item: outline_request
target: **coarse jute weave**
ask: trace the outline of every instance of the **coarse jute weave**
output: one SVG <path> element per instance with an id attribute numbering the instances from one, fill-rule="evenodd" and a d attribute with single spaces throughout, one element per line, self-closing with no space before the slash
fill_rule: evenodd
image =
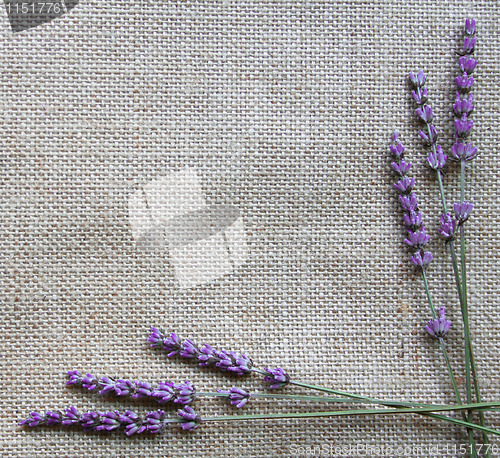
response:
<path id="1" fill-rule="evenodd" d="M 6 457 L 287 457 L 314 445 L 317 456 L 340 445 L 422 446 L 424 453 L 405 451 L 405 456 L 429 456 L 428 447 L 440 445 L 439 456 L 459 456 L 451 450 L 467 440 L 464 429 L 430 419 L 412 416 L 217 423 L 205 424 L 189 435 L 172 428 L 160 436 L 86 433 L 68 428 L 21 428 L 16 423 L 32 411 L 62 409 L 71 404 L 82 410 L 155 410 L 157 404 L 105 397 L 65 386 L 65 372 L 70 369 L 152 382 L 192 380 L 201 391 L 238 386 L 264 391 L 264 383 L 255 376 L 243 381 L 216 371 L 197 368 L 149 348 L 146 341 L 151 324 L 218 348 L 246 352 L 258 367 L 281 365 L 298 380 L 389 399 L 452 403 L 453 396 L 438 346 L 424 332 L 429 313 L 420 279 L 409 264 L 400 209 L 393 189 L 388 148 L 392 131 L 399 128 L 417 179 L 417 190 L 435 258 L 428 275 L 436 306 L 445 305 L 454 325 L 447 338 L 460 389 L 464 389 L 460 311 L 447 252 L 437 232 L 439 205 L 435 178 L 425 163 L 407 83 L 407 72 L 422 68 L 428 76 L 428 88 L 443 148 L 449 153 L 453 134 L 452 102 L 457 50 L 466 16 L 477 19 L 478 38 L 473 141 L 482 153 L 467 172 L 467 191 L 476 208 L 467 228 L 471 325 L 484 400 L 500 400 L 500 343 L 499 152 L 500 6 L 498 1 L 170 1 L 81 1 L 70 13 L 39 27 L 13 34 L 3 7 L 0 16 L 0 169 L 1 325 L 0 454 Z M 249 253 L 241 265 L 214 280 L 188 288 L 179 287 L 167 250 L 138 251 L 129 224 L 129 198 L 147 183 L 187 167 L 197 171 L 207 204 L 230 205 L 240 209 Z M 244 408 L 247 413 L 306 410 L 302 404 L 254 400 Z M 202 416 L 234 412 L 223 400 L 201 401 L 196 406 Z M 444 184 L 451 203 L 457 198 L 457 166 L 451 163 Z M 488 414 L 488 425 L 500 429 L 500 416 Z M 330 456 L 356 456 L 332 452 Z M 290 386 L 285 392 L 301 393 Z"/>

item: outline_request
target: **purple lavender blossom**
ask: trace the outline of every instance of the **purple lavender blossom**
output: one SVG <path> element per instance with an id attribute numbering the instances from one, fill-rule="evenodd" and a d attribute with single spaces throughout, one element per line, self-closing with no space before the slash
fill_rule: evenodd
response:
<path id="1" fill-rule="evenodd" d="M 460 139 L 466 138 L 469 134 L 473 126 L 473 121 L 468 119 L 466 114 L 463 114 L 461 118 L 455 120 L 455 129 L 456 137 Z"/>
<path id="2" fill-rule="evenodd" d="M 75 370 L 73 371 L 68 371 L 67 374 L 69 376 L 69 380 L 66 383 L 66 385 L 81 385 L 82 383 L 83 376 L 82 375 L 79 371 Z"/>
<path id="3" fill-rule="evenodd" d="M 92 390 L 96 388 L 98 384 L 98 380 L 93 377 L 92 375 L 87 373 L 85 377 L 82 378 L 82 386 L 87 389 L 90 390 Z"/>
<path id="4" fill-rule="evenodd" d="M 165 428 L 167 423 L 166 420 L 166 413 L 161 410 L 156 410 L 158 411 L 148 412 L 144 422 L 148 431 L 149 432 L 155 434 L 162 432 Z"/>
<path id="5" fill-rule="evenodd" d="M 430 237 L 425 233 L 425 229 L 423 226 L 418 230 L 414 231 L 408 230 L 408 237 L 404 240 L 406 244 L 418 250 L 423 249 L 428 242 Z"/>
<path id="6" fill-rule="evenodd" d="M 441 226 L 439 230 L 440 234 L 445 238 L 447 242 L 454 240 L 455 236 L 456 227 L 456 223 L 454 219 L 448 214 L 443 214 L 441 217 Z"/>
<path id="7" fill-rule="evenodd" d="M 429 166 L 433 169 L 437 171 L 443 169 L 446 163 L 447 158 L 446 154 L 444 154 L 440 145 L 436 145 L 436 151 L 430 151 L 427 158 L 427 162 Z"/>
<path id="8" fill-rule="evenodd" d="M 194 387 L 190 381 L 184 381 L 186 382 L 174 385 L 174 388 L 177 392 L 174 402 L 185 405 L 193 402 L 196 397 L 196 391 Z"/>
<path id="9" fill-rule="evenodd" d="M 404 195 L 400 195 L 399 197 L 401 205 L 405 211 L 409 212 L 412 210 L 416 211 L 418 207 L 418 204 L 416 194 L 413 192 L 406 196 Z"/>
<path id="10" fill-rule="evenodd" d="M 428 129 L 428 131 L 420 130 L 419 131 L 419 135 L 422 139 L 426 145 L 431 146 L 435 144 L 437 142 L 438 138 L 438 134 L 436 129 L 434 125 L 430 125 Z"/>
<path id="11" fill-rule="evenodd" d="M 152 327 L 152 334 L 147 341 L 153 342 L 153 346 L 158 346 L 157 343 L 162 338 L 164 347 L 169 352 L 168 357 L 176 355 L 186 358 L 196 360 L 200 366 L 214 366 L 224 371 L 232 372 L 241 375 L 251 372 L 253 363 L 250 358 L 243 354 L 239 354 L 233 351 L 217 350 L 208 344 L 204 344 L 200 347 L 196 346 L 191 340 L 187 339 L 181 343 L 178 337 L 173 332 L 170 336 L 171 343 L 166 345 L 163 333 L 156 328 Z"/>
<path id="12" fill-rule="evenodd" d="M 445 319 L 445 308 L 441 306 L 440 311 L 440 318 L 432 319 L 427 323 L 426 329 L 429 334 L 435 338 L 440 338 L 444 337 L 449 330 L 451 326 L 451 322 Z"/>
<path id="13" fill-rule="evenodd" d="M 428 105 L 422 105 L 422 106 L 416 109 L 415 112 L 418 118 L 422 121 L 426 123 L 430 123 L 431 122 L 433 118 L 433 114 L 432 107 Z"/>
<path id="14" fill-rule="evenodd" d="M 453 110 L 455 114 L 455 116 L 460 118 L 464 113 L 468 116 L 473 112 L 474 108 L 473 103 L 473 99 L 472 94 L 469 94 L 462 99 L 462 97 L 458 91 L 455 103 L 453 106 Z"/>
<path id="15" fill-rule="evenodd" d="M 176 396 L 176 392 L 174 389 L 174 384 L 170 382 L 160 382 L 158 388 L 152 391 L 152 397 L 156 398 L 158 403 L 164 403 L 169 402 L 174 400 Z"/>
<path id="16" fill-rule="evenodd" d="M 463 56 L 459 58 L 459 66 L 462 72 L 466 73 L 467 74 L 471 74 L 474 70 L 477 64 L 477 62 L 474 58 L 467 56 Z"/>
<path id="17" fill-rule="evenodd" d="M 400 180 L 394 184 L 395 189 L 400 193 L 403 194 L 407 194 L 411 192 L 415 184 L 415 178 L 410 178 L 406 176 L 405 176 Z"/>
<path id="18" fill-rule="evenodd" d="M 465 27 L 464 31 L 466 35 L 471 36 L 473 36 L 475 33 L 475 21 L 476 20 L 467 18 L 465 22 Z"/>
<path id="19" fill-rule="evenodd" d="M 455 81 L 457 88 L 459 92 L 466 93 L 470 91 L 473 86 L 474 82 L 474 80 L 473 76 L 468 76 L 467 72 L 462 74 L 462 75 L 456 77 Z"/>
<path id="20" fill-rule="evenodd" d="M 202 421 L 201 417 L 197 415 L 193 409 L 186 405 L 183 409 L 178 410 L 178 416 L 184 421 L 181 425 L 182 429 L 186 430 L 191 431 L 197 428 Z"/>
<path id="21" fill-rule="evenodd" d="M 424 86 L 426 78 L 424 73 L 421 69 L 419 72 L 415 74 L 412 72 L 409 73 L 409 77 L 411 82 L 415 87 L 419 88 L 423 86 Z"/>
<path id="22" fill-rule="evenodd" d="M 100 417 L 100 423 L 95 429 L 98 431 L 102 430 L 109 431 L 115 430 L 121 426 L 120 415 L 118 411 L 108 411 L 110 412 L 99 413 Z"/>
<path id="23" fill-rule="evenodd" d="M 412 92 L 412 96 L 414 100 L 417 105 L 422 105 L 426 103 L 428 99 L 428 93 L 427 88 L 424 87 L 417 91 L 413 90 Z"/>
<path id="24" fill-rule="evenodd" d="M 179 339 L 176 334 L 172 333 L 167 338 L 163 331 L 154 327 L 151 327 L 151 335 L 147 340 L 151 343 L 151 347 L 157 347 L 162 346 L 168 353 L 167 357 L 171 357 L 178 354 L 181 349 L 181 343 Z"/>
<path id="25" fill-rule="evenodd" d="M 475 37 L 471 37 L 467 36 L 464 38 L 464 42 L 462 50 L 462 55 L 469 55 L 474 53 L 476 42 L 477 41 Z"/>
<path id="26" fill-rule="evenodd" d="M 429 265 L 433 259 L 432 253 L 428 251 L 425 251 L 423 255 L 421 251 L 417 251 L 411 258 L 411 262 L 416 266 L 422 268 L 424 271 Z"/>
<path id="27" fill-rule="evenodd" d="M 238 387 L 233 387 L 228 391 L 222 390 L 218 390 L 219 393 L 228 394 L 231 405 L 236 406 L 234 407 L 240 408 L 244 406 L 248 401 L 251 396 L 251 394 Z"/>
<path id="28" fill-rule="evenodd" d="M 62 419 L 62 425 L 67 426 L 68 426 L 79 423 L 80 421 L 81 416 L 76 408 L 72 406 L 68 407 L 70 408 L 65 409 L 64 415 Z"/>
<path id="29" fill-rule="evenodd" d="M 415 211 L 412 207 L 408 212 L 404 214 L 403 219 L 404 219 L 405 227 L 409 230 L 415 231 L 415 230 L 420 228 L 422 225 L 422 216 L 421 212 L 417 211 Z"/>
<path id="30" fill-rule="evenodd" d="M 408 173 L 412 165 L 411 163 L 408 163 L 403 160 L 402 159 L 400 163 L 394 162 L 391 164 L 394 171 L 403 177 Z"/>
<path id="31" fill-rule="evenodd" d="M 34 411 L 35 412 L 30 412 L 29 417 L 19 422 L 18 424 L 23 426 L 26 425 L 30 427 L 34 427 L 42 425 L 45 425 L 47 420 L 45 415 Z"/>
<path id="32" fill-rule="evenodd" d="M 97 412 L 87 412 L 82 414 L 80 419 L 80 423 L 84 431 L 93 431 L 97 430 L 98 426 L 100 425 L 101 419 L 101 415 Z"/>
<path id="33" fill-rule="evenodd" d="M 130 396 L 134 398 L 151 398 L 160 403 L 173 402 L 183 404 L 187 404 L 193 401 L 196 396 L 196 391 L 191 382 L 187 381 L 183 383 L 177 384 L 169 382 L 160 382 L 157 388 L 153 388 L 151 384 L 147 382 L 120 379 L 116 381 L 108 377 L 101 377 L 99 380 L 90 374 L 86 374 L 87 383 L 79 385 L 91 390 L 97 387 L 103 388 L 99 392 L 100 395 L 113 394 L 120 396 Z M 67 371 L 70 378 L 71 384 L 76 384 L 73 381 L 78 371 Z"/>
<path id="34" fill-rule="evenodd" d="M 468 202 L 465 202 L 461 203 L 455 203 L 454 206 L 454 211 L 458 226 L 459 226 L 463 224 L 467 221 L 471 214 L 473 209 L 473 204 Z"/>
<path id="35" fill-rule="evenodd" d="M 269 388 L 273 389 L 277 389 L 281 388 L 285 386 L 290 382 L 290 378 L 288 374 L 280 367 L 273 368 L 269 368 L 265 368 L 266 375 L 264 378 L 265 381 L 271 384 Z"/>
<path id="36" fill-rule="evenodd" d="M 143 424 L 143 420 L 137 414 L 132 411 L 126 410 L 124 413 L 120 415 L 120 420 L 121 424 L 125 426 L 125 434 L 128 436 L 135 434 L 139 434 L 143 432 L 147 429 L 147 425 Z"/>
<path id="37" fill-rule="evenodd" d="M 471 144 L 458 141 L 452 146 L 452 154 L 455 159 L 461 161 L 470 161 L 476 157 L 478 152 L 477 148 Z"/>

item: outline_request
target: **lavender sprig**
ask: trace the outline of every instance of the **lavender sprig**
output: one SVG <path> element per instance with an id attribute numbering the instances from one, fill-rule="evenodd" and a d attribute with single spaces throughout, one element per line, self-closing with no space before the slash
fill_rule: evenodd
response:
<path id="1" fill-rule="evenodd" d="M 45 413 L 31 412 L 27 418 L 17 424 L 32 427 L 48 425 L 80 426 L 84 431 L 111 431 L 122 428 L 126 435 L 140 434 L 146 431 L 153 434 L 162 432 L 169 423 L 180 423 L 182 428 L 188 430 L 194 429 L 202 421 L 200 417 L 195 414 L 193 409 L 185 405 L 184 409 L 178 411 L 178 419 L 169 419 L 164 411 L 160 410 L 147 412 L 143 418 L 133 411 L 127 410 L 121 414 L 119 411 L 97 412 L 87 412 L 80 414 L 75 407 L 69 407 L 64 412 L 58 411 L 49 411 Z"/>
<path id="2" fill-rule="evenodd" d="M 172 402 L 184 405 L 191 403 L 196 399 L 196 390 L 192 383 L 188 381 L 176 384 L 171 382 L 160 382 L 156 388 L 147 382 L 124 380 L 123 379 L 115 380 L 109 377 L 102 377 L 98 379 L 92 375 L 87 373 L 84 377 L 78 370 L 67 371 L 69 379 L 65 384 L 80 386 L 89 390 L 100 389 L 98 393 L 102 395 L 109 394 L 114 394 L 118 396 L 127 396 L 138 399 L 145 398 L 153 399 L 160 403 Z"/>
<path id="3" fill-rule="evenodd" d="M 205 343 L 200 347 L 196 346 L 191 340 L 187 339 L 182 342 L 176 334 L 172 333 L 167 337 L 164 332 L 151 326 L 152 333 L 148 339 L 152 347 L 162 347 L 167 352 L 167 356 L 170 357 L 178 355 L 187 359 L 193 359 L 201 366 L 213 366 L 218 368 L 223 371 L 227 371 L 240 375 L 251 373 L 253 364 L 252 360 L 245 355 L 231 351 L 217 350 Z"/>

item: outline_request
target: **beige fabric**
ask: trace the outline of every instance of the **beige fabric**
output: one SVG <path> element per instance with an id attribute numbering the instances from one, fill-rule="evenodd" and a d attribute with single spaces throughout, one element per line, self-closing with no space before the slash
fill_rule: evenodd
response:
<path id="1" fill-rule="evenodd" d="M 463 429 L 424 418 L 400 417 L 209 423 L 188 435 L 174 429 L 159 437 L 92 434 L 61 428 L 22 429 L 15 423 L 32 410 L 61 409 L 71 404 L 85 410 L 158 408 L 154 403 L 109 399 L 64 386 L 66 370 L 75 369 L 106 375 L 150 381 L 191 379 L 204 392 L 236 385 L 262 391 L 265 385 L 255 376 L 244 381 L 166 358 L 146 345 L 150 325 L 221 348 L 246 352 L 258 367 L 281 365 L 299 380 L 385 398 L 452 403 L 452 394 L 439 350 L 423 331 L 429 313 L 420 280 L 408 263 L 409 253 L 403 243 L 402 216 L 393 191 L 388 146 L 393 129 L 399 129 L 418 180 L 417 189 L 436 260 L 428 274 L 436 307 L 445 304 L 454 324 L 447 340 L 460 388 L 464 387 L 459 309 L 447 254 L 437 234 L 439 203 L 434 177 L 425 166 L 406 80 L 407 71 L 424 68 L 443 148 L 449 152 L 453 130 L 451 110 L 459 33 L 467 16 L 476 18 L 478 29 L 475 130 L 472 137 L 482 153 L 467 174 L 467 191 L 477 208 L 468 228 L 471 325 L 485 400 L 499 399 L 500 363 L 498 192 L 500 9 L 498 1 L 319 1 L 113 2 L 80 2 L 68 15 L 30 30 L 12 35 L 6 14 L 0 9 L 0 98 L 2 132 L 0 165 L 1 329 L 0 452 L 5 457 L 205 456 L 250 457 L 292 456 L 293 447 L 349 445 L 456 446 L 467 441 Z M 235 206 L 241 213 L 248 251 L 244 264 L 208 283 L 182 288 L 177 280 L 165 244 L 146 252 L 137 250 L 129 219 L 129 199 L 148 183 L 187 167 L 198 170 L 206 204 Z M 247 413 L 306 410 L 307 406 L 255 400 L 244 409 Z M 231 413 L 232 409 L 221 401 L 197 403 L 201 415 Z M 457 196 L 457 167 L 452 164 L 444 182 L 451 203 Z M 500 429 L 499 415 L 487 415 L 488 424 Z"/>

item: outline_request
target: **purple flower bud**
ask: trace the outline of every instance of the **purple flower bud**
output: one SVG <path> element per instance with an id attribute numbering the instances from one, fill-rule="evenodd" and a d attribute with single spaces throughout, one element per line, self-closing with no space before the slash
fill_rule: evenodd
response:
<path id="1" fill-rule="evenodd" d="M 431 106 L 427 105 L 423 105 L 422 107 L 416 109 L 415 112 L 418 118 L 422 121 L 426 123 L 430 123 L 431 122 L 433 118 L 433 114 Z"/>
<path id="2" fill-rule="evenodd" d="M 404 222 L 407 229 L 408 230 L 410 230 L 415 231 L 415 230 L 420 228 L 422 224 L 422 216 L 421 212 L 417 211 L 415 211 L 412 207 L 408 212 L 403 215 Z"/>
<path id="3" fill-rule="evenodd" d="M 233 387 L 228 391 L 222 390 L 218 390 L 219 393 L 229 394 L 228 395 L 231 405 L 235 406 L 239 408 L 243 407 L 248 401 L 251 395 L 251 394 L 246 392 L 242 389 L 237 387 Z"/>
<path id="4" fill-rule="evenodd" d="M 400 163 L 394 162 L 391 163 L 392 167 L 395 172 L 402 176 L 405 176 L 409 171 L 412 165 L 412 163 L 407 163 L 403 160 L 402 159 Z"/>
<path id="5" fill-rule="evenodd" d="M 192 358 L 196 357 L 199 353 L 198 349 L 191 340 L 187 339 L 182 343 L 182 348 L 179 355 L 185 358 Z"/>
<path id="6" fill-rule="evenodd" d="M 233 360 L 233 365 L 227 368 L 228 371 L 236 373 L 238 375 L 242 375 L 251 372 L 252 364 L 253 366 L 252 360 L 243 354 L 240 355 L 234 352 L 229 352 Z"/>
<path id="7" fill-rule="evenodd" d="M 467 18 L 465 22 L 465 30 L 464 30 L 466 35 L 473 36 L 475 33 L 475 21 L 476 20 Z"/>
<path id="8" fill-rule="evenodd" d="M 272 389 L 277 389 L 281 388 L 285 386 L 290 382 L 290 378 L 288 374 L 280 367 L 273 368 L 269 368 L 265 368 L 266 375 L 264 378 L 265 381 L 271 384 L 269 388 Z"/>
<path id="9" fill-rule="evenodd" d="M 424 88 L 417 88 L 417 90 L 412 91 L 412 96 L 417 105 L 422 105 L 426 103 L 428 99 L 428 93 L 427 88 L 423 87 Z"/>
<path id="10" fill-rule="evenodd" d="M 428 165 L 433 169 L 437 171 L 438 170 L 442 170 L 446 163 L 447 157 L 443 152 L 441 147 L 438 144 L 436 147 L 436 151 L 431 151 L 428 156 L 427 159 Z"/>
<path id="11" fill-rule="evenodd" d="M 121 426 L 120 417 L 119 412 L 115 411 L 111 411 L 107 412 L 99 412 L 100 416 L 100 420 L 101 424 L 95 428 L 98 431 L 102 430 L 109 431 L 116 429 Z"/>
<path id="12" fill-rule="evenodd" d="M 416 75 L 412 72 L 409 73 L 409 77 L 411 82 L 414 86 L 418 88 L 424 86 L 426 78 L 425 77 L 424 73 L 421 69 Z"/>
<path id="13" fill-rule="evenodd" d="M 471 54 L 474 52 L 474 48 L 476 44 L 476 40 L 477 41 L 475 37 L 467 37 L 467 35 L 464 39 L 462 54 L 466 55 Z"/>
<path id="14" fill-rule="evenodd" d="M 394 145 L 390 145 L 390 150 L 393 155 L 399 158 L 400 157 L 403 155 L 405 149 L 403 145 L 399 142 Z"/>
<path id="15" fill-rule="evenodd" d="M 122 414 L 120 416 L 120 422 L 125 425 L 125 434 L 129 436 L 133 434 L 139 434 L 143 432 L 147 429 L 147 425 L 144 425 L 142 420 L 137 414 L 132 411 L 127 410 Z"/>
<path id="16" fill-rule="evenodd" d="M 81 385 L 82 383 L 82 375 L 79 371 L 75 370 L 73 371 L 68 371 L 67 374 L 69 376 L 69 380 L 66 383 L 66 385 Z"/>
<path id="17" fill-rule="evenodd" d="M 411 193 L 408 195 L 401 195 L 399 196 L 400 202 L 404 210 L 408 212 L 412 210 L 416 211 L 418 207 L 417 198 L 415 194 L 416 193 Z"/>
<path id="18" fill-rule="evenodd" d="M 61 424 L 63 419 L 63 414 L 59 411 L 47 411 L 45 417 L 46 415 L 46 425 L 50 426 L 52 425 Z"/>
<path id="19" fill-rule="evenodd" d="M 425 233 L 425 228 L 422 226 L 419 230 L 413 231 L 408 231 L 408 237 L 404 241 L 410 246 L 415 248 L 419 250 L 423 248 L 428 242 L 430 237 Z"/>
<path id="20" fill-rule="evenodd" d="M 151 343 L 151 347 L 155 347 L 160 346 L 163 344 L 163 340 L 165 337 L 163 333 L 158 329 L 154 327 L 151 327 L 151 334 L 147 341 Z"/>
<path id="21" fill-rule="evenodd" d="M 470 91 L 473 86 L 474 82 L 474 80 L 473 76 L 468 76 L 468 74 L 464 72 L 461 76 L 457 76 L 455 80 L 455 81 L 457 88 L 460 92 L 464 92 L 466 93 Z"/>
<path id="22" fill-rule="evenodd" d="M 147 383 L 148 382 L 135 381 L 135 391 L 131 396 L 134 398 L 138 398 L 138 399 L 142 398 L 151 397 L 153 392 L 153 388 L 152 388 L 151 384 Z"/>
<path id="23" fill-rule="evenodd" d="M 82 378 L 82 386 L 87 389 L 89 390 L 93 390 L 98 384 L 98 380 L 91 375 L 92 374 L 87 373 L 85 377 Z"/>
<path id="24" fill-rule="evenodd" d="M 467 56 L 463 56 L 459 58 L 459 66 L 462 72 L 463 72 L 470 75 L 474 70 L 477 64 L 477 62 L 474 58 Z"/>
<path id="25" fill-rule="evenodd" d="M 32 427 L 40 426 L 41 425 L 45 424 L 46 420 L 45 415 L 41 413 L 35 412 L 30 412 L 29 417 L 23 420 L 18 423 L 20 425 L 26 425 Z"/>
<path id="26" fill-rule="evenodd" d="M 204 346 L 199 349 L 198 360 L 199 362 L 200 360 L 200 366 L 206 366 L 210 365 L 216 361 L 217 359 L 214 350 L 210 345 L 206 344 L 204 344 Z"/>
<path id="27" fill-rule="evenodd" d="M 182 409 L 178 410 L 178 416 L 185 421 L 180 426 L 185 430 L 191 431 L 197 428 L 202 421 L 201 417 L 199 417 L 191 407 L 186 406 Z"/>
<path id="28" fill-rule="evenodd" d="M 472 93 L 462 99 L 459 92 L 457 92 L 457 96 L 456 101 L 453 107 L 454 112 L 457 117 L 461 117 L 464 113 L 467 117 L 473 112 L 474 108 L 473 104 Z"/>
<path id="29" fill-rule="evenodd" d="M 155 434 L 161 432 L 165 428 L 166 424 L 166 416 L 165 412 L 161 410 L 156 411 L 148 412 L 145 417 L 145 421 L 144 422 L 148 431 L 149 432 Z"/>
<path id="30" fill-rule="evenodd" d="M 116 383 L 114 388 L 117 395 L 120 396 L 127 396 L 132 394 L 135 390 L 135 386 L 132 381 L 128 380 L 123 380 L 119 379 Z"/>
<path id="31" fill-rule="evenodd" d="M 185 405 L 193 402 L 196 397 L 196 391 L 194 387 L 190 381 L 185 381 L 184 383 L 176 384 L 175 383 L 174 388 L 177 392 L 174 402 Z"/>
<path id="32" fill-rule="evenodd" d="M 81 425 L 85 431 L 91 431 L 96 430 L 99 425 L 100 425 L 100 421 L 101 419 L 99 413 L 95 412 L 86 412 L 81 415 L 80 421 Z"/>
<path id="33" fill-rule="evenodd" d="M 421 251 L 417 251 L 411 258 L 411 262 L 416 266 L 421 268 L 425 270 L 431 262 L 433 258 L 432 253 L 428 251 L 425 252 L 422 257 Z"/>
<path id="34" fill-rule="evenodd" d="M 425 144 L 429 145 L 429 146 L 434 144 L 437 142 L 438 136 L 437 131 L 434 125 L 430 125 L 427 132 L 425 132 L 422 130 L 419 131 L 419 134 Z M 429 134 L 428 130 L 429 132 L 430 130 L 430 136 Z"/>
<path id="35" fill-rule="evenodd" d="M 411 178 L 411 179 L 406 176 L 400 180 L 396 183 L 394 185 L 395 189 L 400 193 L 402 194 L 406 194 L 411 192 L 415 184 L 415 178 Z"/>
<path id="36" fill-rule="evenodd" d="M 103 377 L 99 380 L 99 384 L 102 388 L 99 392 L 99 394 L 103 395 L 108 393 L 115 392 L 115 382 L 111 379 L 108 377 Z"/>
<path id="37" fill-rule="evenodd" d="M 468 136 L 473 125 L 473 121 L 468 119 L 466 115 L 464 114 L 461 119 L 459 119 L 455 120 L 455 133 L 457 138 L 465 138 Z"/>
<path id="38" fill-rule="evenodd" d="M 467 144 L 457 141 L 452 148 L 452 154 L 455 159 L 458 160 L 470 161 L 476 157 L 478 151 L 476 147 L 468 143 Z"/>
<path id="39" fill-rule="evenodd" d="M 64 415 L 62 421 L 62 425 L 68 426 L 71 425 L 79 423 L 80 421 L 81 416 L 78 411 L 75 407 L 71 406 L 65 410 Z"/>
<path id="40" fill-rule="evenodd" d="M 427 332 L 433 337 L 438 338 L 444 337 L 449 330 L 451 326 L 451 322 L 445 319 L 445 311 L 444 307 L 440 307 L 440 318 L 432 319 L 429 321 L 426 327 Z"/>
<path id="41" fill-rule="evenodd" d="M 164 338 L 163 342 L 164 350 L 168 351 L 167 357 L 171 357 L 176 355 L 180 352 L 181 348 L 181 343 L 179 339 L 175 333 L 171 333 L 169 337 Z"/>
<path id="42" fill-rule="evenodd" d="M 164 403 L 169 402 L 173 400 L 175 396 L 174 384 L 170 382 L 160 382 L 157 389 L 152 392 L 152 396 L 156 398 L 159 403 Z"/>
<path id="43" fill-rule="evenodd" d="M 439 230 L 440 234 L 445 238 L 447 242 L 453 240 L 455 237 L 456 223 L 454 219 L 448 214 L 443 214 L 441 217 L 441 227 Z"/>
<path id="44" fill-rule="evenodd" d="M 455 216 L 459 226 L 466 222 L 471 214 L 473 209 L 473 204 L 468 202 L 464 202 L 462 203 L 456 203 L 454 204 L 454 208 Z"/>

